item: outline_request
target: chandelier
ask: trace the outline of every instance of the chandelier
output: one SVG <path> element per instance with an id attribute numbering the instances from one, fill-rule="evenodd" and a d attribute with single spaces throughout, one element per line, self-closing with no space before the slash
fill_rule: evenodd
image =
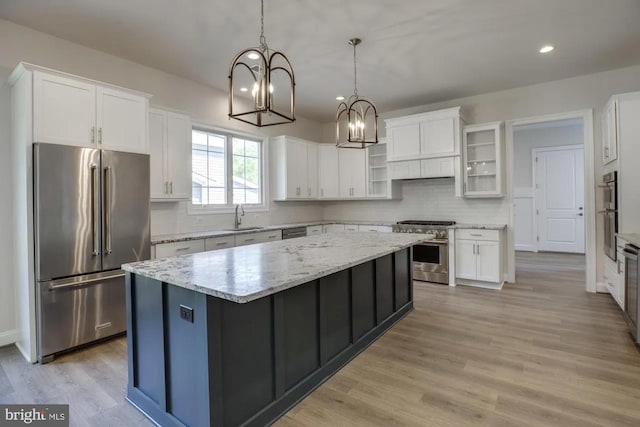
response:
<path id="1" fill-rule="evenodd" d="M 237 54 L 231 64 L 229 74 L 229 117 L 259 127 L 295 122 L 295 81 L 293 69 L 288 59 L 282 52 L 269 50 L 264 33 L 264 0 L 261 0 L 261 30 L 259 42 L 259 46 L 246 49 Z"/>
<path id="2" fill-rule="evenodd" d="M 375 105 L 369 100 L 358 95 L 357 84 L 357 74 L 356 47 L 361 43 L 361 39 L 357 38 L 352 38 L 348 42 L 353 48 L 354 82 L 354 93 L 348 100 L 340 103 L 337 110 L 336 117 L 336 146 L 339 148 L 354 148 L 363 149 L 367 147 L 378 143 L 377 111 Z"/>

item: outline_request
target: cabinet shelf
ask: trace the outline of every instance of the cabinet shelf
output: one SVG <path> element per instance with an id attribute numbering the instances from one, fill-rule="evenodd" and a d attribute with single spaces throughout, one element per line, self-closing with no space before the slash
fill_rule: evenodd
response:
<path id="1" fill-rule="evenodd" d="M 386 166 L 371 166 L 368 168 L 373 169 L 385 169 L 388 167 Z"/>
<path id="2" fill-rule="evenodd" d="M 466 176 L 471 177 L 494 177 L 496 176 L 495 172 L 494 174 L 469 174 Z"/>
<path id="3" fill-rule="evenodd" d="M 467 163 L 470 164 L 483 163 L 487 163 L 496 162 L 496 159 L 483 159 L 479 160 L 468 160 Z"/>
<path id="4" fill-rule="evenodd" d="M 385 179 L 371 179 L 368 181 L 373 183 L 377 182 L 386 182 L 389 180 Z"/>
<path id="5" fill-rule="evenodd" d="M 490 146 L 495 145 L 495 142 L 486 142 L 484 143 L 479 143 L 467 144 L 467 147 L 470 148 L 486 146 Z"/>
<path id="6" fill-rule="evenodd" d="M 386 157 L 387 155 L 386 153 L 383 153 L 379 154 L 369 154 L 369 157 Z"/>

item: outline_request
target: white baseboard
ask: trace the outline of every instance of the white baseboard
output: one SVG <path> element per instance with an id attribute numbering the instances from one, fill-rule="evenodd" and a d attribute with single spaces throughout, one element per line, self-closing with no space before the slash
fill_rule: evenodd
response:
<path id="1" fill-rule="evenodd" d="M 597 282 L 596 285 L 596 292 L 599 293 L 609 293 L 608 289 L 605 283 L 599 282 Z"/>
<path id="2" fill-rule="evenodd" d="M 1 347 L 9 345 L 16 343 L 16 342 L 18 338 L 18 331 L 14 329 L 15 330 L 4 331 L 6 332 L 0 332 L 0 347 Z"/>

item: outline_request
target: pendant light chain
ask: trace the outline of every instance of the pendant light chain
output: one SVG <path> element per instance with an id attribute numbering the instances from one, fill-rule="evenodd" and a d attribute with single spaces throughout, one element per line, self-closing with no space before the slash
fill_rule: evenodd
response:
<path id="1" fill-rule="evenodd" d="M 261 33 L 259 41 L 260 41 L 260 45 L 259 47 L 263 52 L 268 51 L 268 48 L 264 34 L 264 0 L 261 0 Z"/>
<path id="2" fill-rule="evenodd" d="M 353 52 L 354 72 L 354 95 L 356 99 L 358 98 L 357 81 L 357 69 L 356 52 L 356 48 L 357 44 L 355 42 L 353 45 Z"/>

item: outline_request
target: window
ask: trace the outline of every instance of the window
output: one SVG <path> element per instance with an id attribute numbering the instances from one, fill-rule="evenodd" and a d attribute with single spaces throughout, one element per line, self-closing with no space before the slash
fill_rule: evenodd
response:
<path id="1" fill-rule="evenodd" d="M 212 210 L 227 208 L 237 204 L 263 206 L 264 193 L 263 188 L 262 141 L 242 136 L 198 129 L 194 129 L 192 135 L 192 206 L 198 208 L 208 208 Z"/>

